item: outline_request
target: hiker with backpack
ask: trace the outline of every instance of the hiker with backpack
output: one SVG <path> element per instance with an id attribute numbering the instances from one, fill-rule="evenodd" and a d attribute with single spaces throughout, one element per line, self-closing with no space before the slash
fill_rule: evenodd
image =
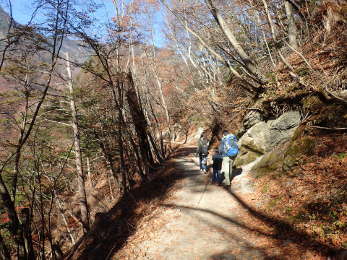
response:
<path id="1" fill-rule="evenodd" d="M 207 139 L 206 134 L 203 132 L 200 137 L 198 142 L 197 155 L 199 158 L 200 171 L 206 173 L 207 173 L 207 163 L 208 149 L 209 143 Z"/>
<path id="2" fill-rule="evenodd" d="M 226 131 L 223 131 L 223 136 L 219 146 L 219 154 L 222 158 L 222 161 L 221 174 L 222 179 L 224 174 L 224 179 L 222 180 L 223 184 L 227 185 L 227 186 L 231 185 L 232 169 L 233 162 L 238 153 L 239 148 L 238 150 L 237 140 L 236 136 Z"/>

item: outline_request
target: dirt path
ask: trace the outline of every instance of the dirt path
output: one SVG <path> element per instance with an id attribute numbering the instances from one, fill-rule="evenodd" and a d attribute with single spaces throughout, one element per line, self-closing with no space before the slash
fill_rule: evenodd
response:
<path id="1" fill-rule="evenodd" d="M 314 236 L 296 229 L 287 220 L 277 219 L 271 216 L 270 208 L 266 202 L 265 212 L 260 211 L 260 206 L 264 203 L 260 198 L 261 191 L 256 192 L 252 186 L 254 182 L 249 171 L 252 165 L 247 165 L 232 181 L 231 189 L 210 185 L 210 177 L 199 172 L 196 159 L 192 156 L 196 149 L 192 147 L 184 147 L 175 152 L 175 158 L 167 162 L 150 175 L 151 180 L 133 189 L 131 193 L 124 197 L 108 212 L 99 214 L 91 230 L 74 245 L 64 259 L 78 260 L 125 259 L 133 260 L 137 259 L 164 260 L 198 260 L 267 259 L 302 259 L 327 260 L 318 252 L 329 249 L 315 240 Z"/>
<path id="2" fill-rule="evenodd" d="M 263 248 L 264 243 L 270 242 L 261 233 L 266 231 L 256 230 L 248 224 L 247 211 L 240 203 L 237 197 L 232 196 L 229 192 L 221 187 L 210 184 L 210 177 L 199 172 L 196 159 L 191 155 L 183 157 L 174 160 L 174 166 L 183 178 L 175 184 L 170 196 L 160 203 L 159 207 L 146 217 L 135 233 L 128 240 L 124 248 L 115 254 L 112 259 L 178 259 L 183 260 L 188 259 L 263 259 L 268 257 Z M 244 169 L 242 174 L 234 178 L 231 189 L 235 194 L 250 196 L 252 189 L 247 173 L 249 166 Z M 272 256 L 281 254 L 275 250 Z"/>

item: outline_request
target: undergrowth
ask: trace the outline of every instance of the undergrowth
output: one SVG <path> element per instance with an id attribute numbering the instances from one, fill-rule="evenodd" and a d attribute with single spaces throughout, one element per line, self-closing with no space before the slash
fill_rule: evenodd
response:
<path id="1" fill-rule="evenodd" d="M 299 136 L 296 140 L 292 142 L 287 151 L 295 151 L 297 163 L 292 165 L 290 169 L 279 168 L 261 175 L 257 184 L 258 190 L 268 202 L 263 206 L 263 210 L 274 217 L 281 219 L 292 225 L 297 229 L 303 231 L 321 243 L 333 248 L 339 249 L 343 248 L 347 249 L 347 180 L 346 176 L 347 162 L 347 135 L 341 134 L 319 133 L 316 131 L 305 135 Z M 308 150 L 298 151 L 300 147 L 306 147 Z M 307 142 L 310 140 L 308 145 L 299 145 Z"/>

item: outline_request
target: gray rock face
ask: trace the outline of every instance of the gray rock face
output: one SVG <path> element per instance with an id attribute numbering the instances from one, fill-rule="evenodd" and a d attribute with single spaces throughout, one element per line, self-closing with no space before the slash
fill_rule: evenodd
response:
<path id="1" fill-rule="evenodd" d="M 296 111 L 290 111 L 285 113 L 275 120 L 271 121 L 269 121 L 269 125 L 271 129 L 281 131 L 291 129 L 297 126 L 298 126 L 299 123 L 301 118 L 300 113 Z"/>
<path id="2" fill-rule="evenodd" d="M 241 138 L 239 141 L 239 144 L 241 148 L 245 148 L 245 150 L 249 150 L 263 154 L 267 149 L 268 138 L 270 134 L 270 129 L 267 123 L 263 122 L 259 122 L 248 130 Z"/>
<path id="3" fill-rule="evenodd" d="M 293 135 L 296 129 L 300 122 L 301 117 L 299 112 L 295 111 L 290 111 L 285 113 L 275 120 L 268 121 L 267 123 L 263 122 L 258 122 L 253 126 L 240 138 L 239 143 L 240 152 L 235 161 L 235 166 L 238 167 L 245 164 L 249 163 L 259 156 L 268 152 L 278 145 L 290 139 Z"/>
<path id="4" fill-rule="evenodd" d="M 260 112 L 255 110 L 252 110 L 246 115 L 243 121 L 243 126 L 246 130 L 249 129 L 256 124 L 262 121 L 263 120 L 262 116 Z"/>

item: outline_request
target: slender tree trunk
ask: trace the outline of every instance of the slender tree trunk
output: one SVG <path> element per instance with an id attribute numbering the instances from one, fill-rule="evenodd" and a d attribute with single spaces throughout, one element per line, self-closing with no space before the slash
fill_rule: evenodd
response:
<path id="1" fill-rule="evenodd" d="M 266 1 L 264 0 L 262 0 L 266 14 L 267 14 L 267 20 L 269 24 L 271 31 L 272 38 L 276 41 L 276 37 L 274 27 L 274 25 L 271 19 L 271 18 Z M 291 70 L 290 74 L 293 75 L 298 76 L 294 73 L 294 69 L 293 68 L 283 55 L 280 49 L 277 49 L 277 53 L 280 58 L 281 61 L 285 64 L 287 68 Z"/>
<path id="2" fill-rule="evenodd" d="M 33 245 L 31 227 L 30 212 L 29 208 L 25 208 L 21 210 L 22 220 L 22 229 L 24 241 L 25 249 L 25 254 L 27 255 L 27 259 L 31 259 L 34 260 L 35 258 L 34 250 Z"/>
<path id="3" fill-rule="evenodd" d="M 264 82 L 264 77 L 260 74 L 255 65 L 255 62 L 250 58 L 236 38 L 233 32 L 232 32 L 222 16 L 220 14 L 216 7 L 214 6 L 213 1 L 214 0 L 205 0 L 210 9 L 211 12 L 217 23 L 221 29 L 224 34 L 227 38 L 241 59 L 245 66 L 245 67 L 248 71 L 259 79 L 259 82 Z"/>
<path id="4" fill-rule="evenodd" d="M 119 182 L 118 178 L 118 174 L 116 169 L 114 165 L 115 161 L 111 153 L 110 152 L 110 148 L 109 150 L 108 145 L 105 144 L 103 140 L 99 140 L 98 143 L 101 149 L 103 154 L 106 161 L 107 166 L 109 167 L 110 171 L 115 179 Z M 99 138 L 99 136 L 95 133 L 94 133 L 97 138 Z M 121 168 L 120 173 L 122 170 Z"/>
<path id="5" fill-rule="evenodd" d="M 127 131 L 127 127 L 125 118 L 123 110 L 124 110 L 124 84 L 123 79 L 121 82 L 118 78 L 117 82 L 118 98 L 118 120 L 119 124 L 118 129 L 118 142 L 120 154 L 120 172 L 121 174 L 123 191 L 126 192 L 128 191 L 128 175 L 129 169 L 126 162 L 126 158 L 125 156 L 126 150 L 125 146 L 123 142 L 123 131 Z M 116 97 L 115 93 L 114 96 Z"/>
<path id="6" fill-rule="evenodd" d="M 11 198 L 10 194 L 0 174 L 0 193 L 2 201 L 3 206 L 5 207 L 8 215 L 11 221 L 10 231 L 15 235 L 17 233 L 19 226 L 19 221 L 17 213 L 15 209 L 15 207 L 14 203 Z"/>
<path id="7" fill-rule="evenodd" d="M 267 39 L 266 38 L 265 32 L 262 30 L 261 30 L 264 42 L 265 42 L 265 45 L 269 55 L 271 61 L 274 68 L 276 67 L 276 64 L 272 56 L 271 50 L 270 50 Z M 260 26 L 261 24 L 260 15 L 259 17 L 259 13 L 257 10 L 256 15 L 257 26 Z"/>
<path id="8" fill-rule="evenodd" d="M 144 168 L 146 167 L 144 162 L 141 162 L 141 158 L 138 147 L 137 146 L 129 130 L 127 132 L 129 136 L 129 141 L 133 149 L 137 164 L 138 172 L 143 182 L 144 181 L 147 179 L 147 178 L 144 172 Z"/>
<path id="9" fill-rule="evenodd" d="M 68 82 L 68 87 L 70 95 L 70 106 L 72 115 L 72 119 L 71 124 L 73 129 L 73 133 L 75 152 L 75 160 L 77 173 L 78 187 L 79 199 L 81 215 L 81 220 L 84 228 L 84 232 L 88 231 L 90 226 L 89 219 L 89 211 L 88 207 L 87 200 L 85 185 L 85 178 L 82 166 L 82 155 L 80 145 L 80 135 L 78 125 L 77 115 L 75 103 L 74 98 L 74 94 L 72 80 L 72 74 L 71 72 L 68 53 L 66 53 L 67 64 Z"/>
<path id="10" fill-rule="evenodd" d="M 154 66 L 154 64 L 156 56 L 155 48 L 154 44 L 154 40 L 153 31 L 152 32 L 152 52 L 153 58 L 152 65 L 152 69 L 156 79 L 160 95 L 162 103 L 165 112 L 166 120 L 169 127 L 170 125 L 170 119 L 168 109 L 165 98 L 164 97 L 162 85 L 160 80 L 156 69 Z"/>
<path id="11" fill-rule="evenodd" d="M 164 155 L 160 153 L 157 147 L 153 137 L 151 133 L 149 131 L 148 135 L 150 142 L 153 148 L 155 154 L 159 162 L 162 163 L 164 160 Z"/>
<path id="12" fill-rule="evenodd" d="M 120 169 L 122 180 L 122 186 L 123 192 L 127 192 L 127 178 L 126 173 L 128 169 L 127 168 L 124 155 L 124 149 L 122 133 L 123 123 L 122 116 L 123 115 L 119 114 L 119 121 L 118 140 L 118 144 L 120 152 Z"/>
<path id="13" fill-rule="evenodd" d="M 285 9 L 288 22 L 288 32 L 289 44 L 295 49 L 299 48 L 298 47 L 297 39 L 298 31 L 297 26 L 296 26 L 293 14 L 293 6 L 291 2 L 287 0 L 285 0 Z"/>
<path id="14" fill-rule="evenodd" d="M 68 234 L 71 240 L 71 243 L 74 244 L 75 244 L 75 240 L 68 225 L 68 223 L 65 216 L 63 211 L 62 206 L 59 199 L 57 197 L 56 199 L 56 203 L 58 207 L 63 220 L 65 226 Z"/>
<path id="15" fill-rule="evenodd" d="M 276 38 L 276 36 L 275 27 L 273 21 L 272 21 L 270 13 L 268 7 L 266 0 L 262 0 L 267 17 L 267 21 L 268 21 L 271 32 L 272 37 L 275 41 Z"/>
<path id="16" fill-rule="evenodd" d="M 19 256 L 26 254 L 24 240 L 22 232 L 20 232 L 20 227 L 21 227 L 18 214 L 17 213 L 15 209 L 15 205 L 13 201 L 1 175 L 0 176 L 0 194 L 2 203 L 4 207 L 5 208 L 10 220 L 11 220 L 9 228 L 10 233 L 12 234 L 14 239 L 17 244 L 17 252 Z M 6 247 L 3 248 L 6 249 Z M 5 250 L 4 253 L 6 253 Z"/>
<path id="17" fill-rule="evenodd" d="M 87 157 L 87 171 L 88 181 L 90 185 L 90 187 L 93 187 L 92 179 L 91 174 L 91 170 L 90 159 L 91 158 Z"/>

